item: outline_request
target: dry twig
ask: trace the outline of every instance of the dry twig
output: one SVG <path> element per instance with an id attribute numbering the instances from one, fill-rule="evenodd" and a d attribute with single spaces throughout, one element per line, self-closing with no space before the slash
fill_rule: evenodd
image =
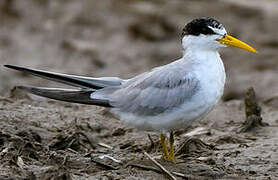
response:
<path id="1" fill-rule="evenodd" d="M 104 143 L 100 143 L 102 142 L 98 143 L 99 146 L 110 149 L 111 149 L 112 151 L 113 147 Z"/>
<path id="2" fill-rule="evenodd" d="M 163 172 L 169 176 L 172 180 L 176 180 L 176 178 L 166 169 L 154 159 L 146 152 L 144 150 L 144 155 L 148 157 L 147 158 L 151 160 L 154 164 L 162 170 L 162 172 Z"/>
<path id="3" fill-rule="evenodd" d="M 144 170 L 149 170 L 159 173 L 163 172 L 159 169 L 157 169 L 153 167 L 143 165 L 137 164 L 130 164 L 129 166 L 140 168 Z M 170 172 L 173 174 L 180 177 L 187 178 L 189 177 L 184 174 L 176 172 Z"/>

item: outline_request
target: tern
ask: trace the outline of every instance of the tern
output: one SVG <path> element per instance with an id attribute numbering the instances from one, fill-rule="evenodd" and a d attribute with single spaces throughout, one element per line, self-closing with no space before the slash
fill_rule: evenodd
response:
<path id="1" fill-rule="evenodd" d="M 219 48 L 230 46 L 239 48 L 256 53 L 255 49 L 243 42 L 227 34 L 226 30 L 220 22 L 210 17 L 206 17 L 193 20 L 183 27 L 181 43 L 182 41 L 183 57 L 168 64 L 158 67 L 129 79 L 121 79 L 117 77 L 106 77 L 96 78 L 63 74 L 26 68 L 10 65 L 4 65 L 5 67 L 21 71 L 44 78 L 76 87 L 75 89 L 68 89 L 22 86 L 17 87 L 33 94 L 57 100 L 101 106 L 108 108 L 116 117 L 128 124 L 145 131 L 159 131 L 162 148 L 162 157 L 171 161 L 176 162 L 174 147 L 174 136 L 173 131 L 184 128 L 201 119 L 212 110 L 223 94 L 226 76 L 223 63 L 218 52 Z M 169 150 L 166 141 L 167 133 L 170 133 L 169 142 Z"/>

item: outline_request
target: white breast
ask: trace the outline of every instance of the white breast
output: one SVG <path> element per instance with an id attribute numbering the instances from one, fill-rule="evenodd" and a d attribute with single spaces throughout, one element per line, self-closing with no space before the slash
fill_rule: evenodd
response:
<path id="1" fill-rule="evenodd" d="M 165 117 L 165 120 L 160 120 L 160 128 L 165 127 L 169 128 L 163 130 L 165 131 L 179 129 L 187 126 L 198 120 L 202 119 L 205 115 L 209 113 L 217 103 L 221 97 L 223 93 L 226 78 L 224 66 L 218 52 L 203 52 L 201 53 L 195 53 L 191 55 L 193 65 L 192 66 L 192 72 L 200 82 L 200 89 L 194 96 L 191 100 L 185 103 L 180 107 L 178 111 L 174 112 L 167 117 Z"/>
<path id="2" fill-rule="evenodd" d="M 195 72 L 197 77 L 200 81 L 201 85 L 201 91 L 199 94 L 200 98 L 201 98 L 208 104 L 215 105 L 217 102 L 221 97 L 223 93 L 225 82 L 226 76 L 224 66 L 218 52 L 212 52 L 202 56 L 203 57 L 198 60 L 203 62 L 195 66 Z"/>

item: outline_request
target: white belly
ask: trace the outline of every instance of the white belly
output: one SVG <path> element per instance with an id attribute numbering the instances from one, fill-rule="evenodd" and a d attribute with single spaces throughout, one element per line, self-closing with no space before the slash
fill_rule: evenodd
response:
<path id="1" fill-rule="evenodd" d="M 178 107 L 170 112 L 166 112 L 162 114 L 155 116 L 149 116 L 139 117 L 132 114 L 124 113 L 120 113 L 121 115 L 119 118 L 128 124 L 139 129 L 147 131 L 152 131 L 167 132 L 184 128 L 201 119 L 211 111 L 223 94 L 224 84 L 222 81 L 221 86 L 214 83 L 210 84 L 210 88 L 205 84 L 203 84 L 199 92 L 194 95 L 191 100 L 186 102 L 182 105 Z M 118 114 L 116 109 L 113 114 Z M 217 86 L 219 87 L 212 87 Z"/>
<path id="2" fill-rule="evenodd" d="M 171 130 L 176 130 L 184 128 L 201 119 L 208 113 L 213 109 L 217 102 L 220 98 L 222 93 L 217 93 L 220 95 L 208 98 L 208 94 L 201 91 L 193 97 L 190 102 L 186 102 L 181 106 L 170 112 L 168 112 L 155 116 L 147 116 L 141 117 L 135 116 L 131 114 L 120 114 L 123 115 L 119 118 L 128 124 L 142 130 L 150 131 L 154 131 L 167 132 Z"/>

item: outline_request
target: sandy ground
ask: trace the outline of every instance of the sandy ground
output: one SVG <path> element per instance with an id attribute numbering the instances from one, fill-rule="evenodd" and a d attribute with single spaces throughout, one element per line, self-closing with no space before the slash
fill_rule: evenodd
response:
<path id="1" fill-rule="evenodd" d="M 258 1 L 209 1 L 155 0 L 130 1 L 124 0 L 100 1 L 96 0 L 69 1 L 47 0 L 2 0 L 0 4 L 0 64 L 12 64 L 53 71 L 80 75 L 101 76 L 116 76 L 127 78 L 155 67 L 173 61 L 181 56 L 180 37 L 181 30 L 187 21 L 198 17 L 211 16 L 223 23 L 230 34 L 248 43 L 260 51 L 258 55 L 232 48 L 226 48 L 221 52 L 227 72 L 227 83 L 223 100 L 201 123 L 191 125 L 176 133 L 176 146 L 179 156 L 186 162 L 175 164 L 157 159 L 170 172 L 182 173 L 174 176 L 179 179 L 278 179 L 278 130 L 278 90 L 277 66 L 278 62 L 278 13 L 276 13 L 278 2 L 272 0 Z M 0 179 L 169 179 L 141 152 L 144 150 L 154 157 L 159 157 L 160 151 L 158 144 L 159 134 L 155 133 L 140 132 L 131 127 L 127 127 L 108 113 L 105 109 L 98 107 L 72 104 L 43 99 L 12 90 L 14 85 L 23 84 L 60 87 L 61 85 L 0 67 Z M 243 98 L 248 87 L 255 87 L 264 122 L 269 126 L 260 126 L 247 132 L 239 132 L 246 118 Z M 186 134 L 196 128 L 202 128 L 202 133 L 189 138 Z"/>

